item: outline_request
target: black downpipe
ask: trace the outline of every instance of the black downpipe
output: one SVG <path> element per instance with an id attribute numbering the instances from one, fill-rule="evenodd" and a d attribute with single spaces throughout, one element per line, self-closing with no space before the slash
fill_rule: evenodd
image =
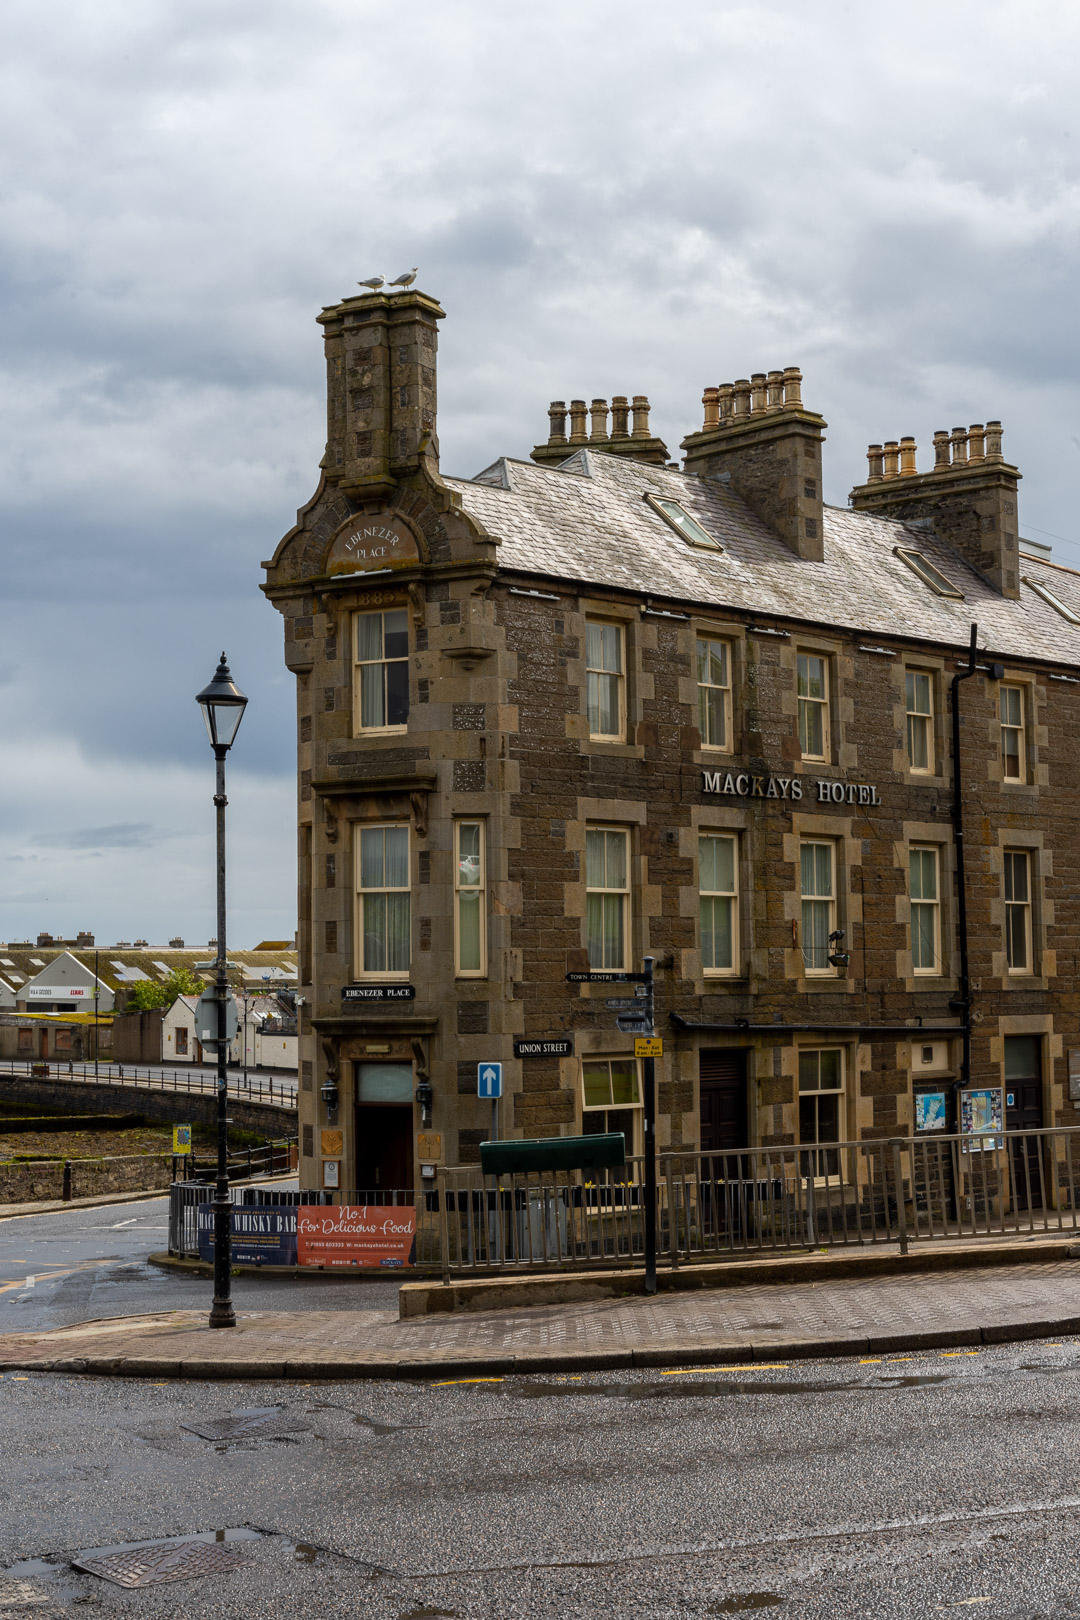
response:
<path id="1" fill-rule="evenodd" d="M 950 1005 L 961 1015 L 962 1055 L 959 1079 L 952 1086 L 953 1129 L 957 1128 L 957 1092 L 971 1085 L 971 1008 L 962 791 L 959 691 L 960 683 L 975 674 L 977 651 L 977 623 L 971 623 L 968 667 L 954 674 L 950 687 L 952 735 L 953 786 L 952 819 L 958 895 L 957 908 L 959 958 L 959 995 Z"/>

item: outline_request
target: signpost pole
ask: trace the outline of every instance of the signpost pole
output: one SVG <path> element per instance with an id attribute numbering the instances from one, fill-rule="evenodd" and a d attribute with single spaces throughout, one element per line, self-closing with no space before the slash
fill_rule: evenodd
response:
<path id="1" fill-rule="evenodd" d="M 657 1286 L 656 1273 L 656 1200 L 657 1192 L 655 1059 L 646 1056 L 643 1062 L 644 1201 L 644 1236 L 645 1294 L 655 1294 Z M 651 1037 L 654 1033 L 654 957 L 645 955 L 643 978 L 645 992 L 645 1033 Z"/>
<path id="2" fill-rule="evenodd" d="M 491 1112 L 491 1140 L 495 1141 L 499 1140 L 499 1102 L 497 1098 L 493 1098 Z"/>

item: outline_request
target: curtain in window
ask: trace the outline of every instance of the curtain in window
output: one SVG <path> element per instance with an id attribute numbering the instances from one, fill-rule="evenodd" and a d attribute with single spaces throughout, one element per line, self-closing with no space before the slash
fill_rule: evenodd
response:
<path id="1" fill-rule="evenodd" d="M 804 960 L 806 968 L 821 970 L 828 967 L 832 888 L 832 851 L 829 845 L 804 844 L 801 848 L 802 920 L 802 937 Z"/>

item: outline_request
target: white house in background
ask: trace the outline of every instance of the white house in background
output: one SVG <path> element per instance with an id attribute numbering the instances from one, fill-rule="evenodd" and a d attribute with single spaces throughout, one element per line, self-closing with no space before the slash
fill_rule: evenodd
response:
<path id="1" fill-rule="evenodd" d="M 0 1010 L 16 1010 L 16 988 L 0 977 Z"/>
<path id="2" fill-rule="evenodd" d="M 297 1041 L 293 1010 L 272 993 L 266 996 L 238 997 L 238 1005 L 241 1015 L 236 1038 L 232 1044 L 229 1061 L 243 1065 L 246 1046 L 247 1067 L 295 1070 L 297 1066 Z"/>
<path id="3" fill-rule="evenodd" d="M 162 1024 L 162 1061 L 173 1061 L 203 1063 L 203 1051 L 196 1032 L 196 1010 L 199 998 L 193 995 L 188 996 L 180 995 L 164 1013 Z"/>
<path id="4" fill-rule="evenodd" d="M 114 1005 L 114 993 L 103 979 L 95 978 L 94 972 L 67 950 L 42 966 L 39 972 L 16 989 L 16 1005 L 19 1011 L 48 1013 L 80 1011 L 93 1013 L 95 1006 L 95 985 L 99 990 L 97 1009 L 102 1013 L 112 1012 Z"/>

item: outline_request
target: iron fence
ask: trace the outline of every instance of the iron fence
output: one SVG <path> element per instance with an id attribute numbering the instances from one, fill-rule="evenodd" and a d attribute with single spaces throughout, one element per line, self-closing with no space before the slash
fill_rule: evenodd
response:
<path id="1" fill-rule="evenodd" d="M 788 1144 L 721 1153 L 661 1153 L 657 1186 L 657 1244 L 660 1261 L 672 1266 L 731 1255 L 894 1243 L 905 1254 L 911 1242 L 1077 1231 L 1080 1227 L 1080 1130 L 1047 1129 L 977 1135 L 925 1136 L 807 1146 Z M 475 1167 L 448 1169 L 440 1174 L 442 1268 L 446 1276 L 506 1270 L 611 1268 L 641 1264 L 644 1254 L 643 1160 L 632 1157 L 621 1171 L 549 1173 L 485 1178 Z"/>
<path id="2" fill-rule="evenodd" d="M 7 1074 L 30 1078 L 52 1078 L 94 1085 L 121 1085 L 196 1094 L 217 1094 L 217 1080 L 215 1072 L 107 1062 L 77 1062 L 52 1058 L 38 1060 L 0 1059 L 0 1077 Z M 295 1109 L 297 1101 L 297 1083 L 295 1075 L 287 1075 L 280 1079 L 229 1073 L 228 1092 L 231 1097 Z"/>

